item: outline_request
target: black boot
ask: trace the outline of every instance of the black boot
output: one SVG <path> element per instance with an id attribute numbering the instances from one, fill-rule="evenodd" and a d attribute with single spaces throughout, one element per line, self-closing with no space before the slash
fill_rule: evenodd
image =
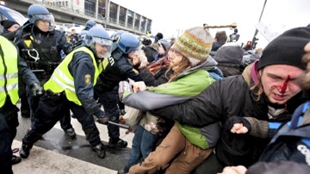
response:
<path id="1" fill-rule="evenodd" d="M 11 161 L 12 165 L 17 164 L 21 162 L 21 158 L 15 155 L 13 155 Z"/>
<path id="2" fill-rule="evenodd" d="M 69 129 L 63 131 L 72 139 L 76 138 L 76 134 L 74 129 L 73 128 L 69 128 Z"/>
<path id="3" fill-rule="evenodd" d="M 20 151 L 20 157 L 23 158 L 27 158 L 29 156 L 30 152 L 30 151 L 32 147 L 31 145 L 27 145 L 23 143 L 21 148 Z"/>
<path id="4" fill-rule="evenodd" d="M 99 144 L 94 147 L 93 148 L 97 154 L 98 157 L 102 159 L 105 158 L 106 154 L 105 152 L 104 145 L 101 143 Z"/>
<path id="5" fill-rule="evenodd" d="M 126 148 L 128 143 L 125 141 L 119 138 L 110 138 L 109 141 L 108 146 L 111 148 L 115 148 L 119 149 L 122 148 Z"/>

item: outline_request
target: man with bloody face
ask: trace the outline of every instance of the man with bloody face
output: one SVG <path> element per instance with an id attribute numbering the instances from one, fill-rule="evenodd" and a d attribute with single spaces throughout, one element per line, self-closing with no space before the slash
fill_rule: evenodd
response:
<path id="1" fill-rule="evenodd" d="M 306 100 L 303 96 L 302 91 L 297 82 L 297 78 L 303 74 L 306 68 L 306 64 L 302 62 L 302 58 L 305 53 L 304 48 L 310 39 L 310 28 L 304 27 L 291 29 L 285 32 L 276 38 L 266 46 L 260 59 L 247 67 L 244 71 L 242 75 L 228 77 L 213 83 L 201 93 L 197 96 L 183 103 L 151 111 L 154 114 L 178 121 L 182 124 L 187 124 L 192 126 L 201 127 L 218 121 L 222 124 L 221 132 L 221 136 L 213 155 L 210 155 L 203 164 L 198 167 L 194 173 L 200 173 L 199 171 L 206 173 L 214 173 L 221 172 L 223 167 L 227 166 L 240 165 L 249 166 L 257 161 L 262 152 L 281 124 L 290 120 L 292 114 L 297 107 Z"/>

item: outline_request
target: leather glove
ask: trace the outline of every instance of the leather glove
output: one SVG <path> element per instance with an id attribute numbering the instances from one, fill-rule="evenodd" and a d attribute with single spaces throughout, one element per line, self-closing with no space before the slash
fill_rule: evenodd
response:
<path id="1" fill-rule="evenodd" d="M 251 129 L 251 125 L 249 121 L 242 117 L 238 116 L 232 116 L 228 118 L 225 123 L 225 127 L 233 133 L 237 133 L 239 134 L 239 133 L 234 131 L 236 131 L 236 127 L 235 129 L 234 126 L 234 125 L 239 123 L 240 125 L 240 122 L 243 126 L 244 127 L 248 129 L 249 130 L 245 133 L 249 133 Z M 240 129 L 241 128 L 237 128 L 239 131 Z"/>
<path id="2" fill-rule="evenodd" d="M 43 88 L 39 85 L 41 84 L 35 83 L 30 86 L 30 88 L 32 93 L 32 97 L 33 95 L 34 97 L 43 95 Z"/>

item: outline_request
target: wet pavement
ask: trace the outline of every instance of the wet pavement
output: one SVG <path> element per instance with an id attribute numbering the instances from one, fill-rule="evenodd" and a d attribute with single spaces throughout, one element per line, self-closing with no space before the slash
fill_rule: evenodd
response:
<path id="1" fill-rule="evenodd" d="M 134 135 L 134 133 L 126 134 L 126 129 L 120 128 L 120 138 L 128 142 L 128 147 L 124 149 L 115 149 L 106 147 L 106 157 L 103 159 L 98 158 L 96 154 L 92 149 L 89 143 L 85 140 L 85 136 L 80 124 L 76 119 L 72 118 L 71 122 L 77 134 L 77 138 L 72 139 L 64 133 L 64 132 L 60 127 L 59 121 L 48 133 L 44 134 L 42 139 L 35 143 L 34 148 L 31 150 L 30 155 L 27 159 L 23 159 L 22 162 L 13 166 L 13 171 L 15 174 L 28 173 L 36 174 L 37 173 L 72 173 L 76 174 L 81 173 L 117 173 L 117 170 L 121 169 L 125 166 L 130 155 L 132 139 Z M 19 115 L 19 122 L 20 124 L 18 128 L 16 137 L 11 148 L 20 148 L 22 139 L 30 125 L 30 118 L 24 118 Z M 96 123 L 99 130 L 102 142 L 106 145 L 108 144 L 107 126 Z M 19 153 L 14 154 L 19 156 Z"/>

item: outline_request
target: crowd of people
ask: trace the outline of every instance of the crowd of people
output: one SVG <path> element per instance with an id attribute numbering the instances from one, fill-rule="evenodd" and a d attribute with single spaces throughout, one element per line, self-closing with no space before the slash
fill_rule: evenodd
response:
<path id="1" fill-rule="evenodd" d="M 253 173 L 282 173 L 287 170 L 296 173 L 308 173 L 310 164 L 309 160 L 310 136 L 303 132 L 309 132 L 309 98 L 310 80 L 309 76 L 310 60 L 310 27 L 299 27 L 288 30 L 273 40 L 263 49 L 250 50 L 237 44 L 236 39 L 228 38 L 224 31 L 218 31 L 214 38 L 208 30 L 202 26 L 188 28 L 184 33 L 174 40 L 167 40 L 162 33 L 157 33 L 153 41 L 147 37 L 140 40 L 134 35 L 121 29 L 111 36 L 101 25 L 92 20 L 87 21 L 85 29 L 77 34 L 73 29 L 69 42 L 63 32 L 56 30 L 54 18 L 47 8 L 36 3 L 28 7 L 28 21 L 21 26 L 17 22 L 7 20 L 1 21 L 4 31 L 0 37 L 0 169 L 6 174 L 13 174 L 12 165 L 20 162 L 22 158 L 28 158 L 34 144 L 59 121 L 64 133 L 73 139 L 77 136 L 71 122 L 71 117 L 76 118 L 81 125 L 87 140 L 98 157 L 102 159 L 106 157 L 105 146 L 100 138 L 100 132 L 95 123 L 106 124 L 109 138 L 108 143 L 109 148 L 124 149 L 129 144 L 120 138 L 120 115 L 126 115 L 125 106 L 138 110 L 137 122 L 134 129 L 129 130 L 134 133 L 129 161 L 118 173 L 169 173 L 191 173 L 195 174 L 208 173 L 236 174 Z M 31 118 L 31 124 L 23 138 L 19 157 L 13 154 L 12 143 L 16 135 L 19 108 L 15 105 L 21 100 L 21 116 Z M 122 81 L 131 85 L 132 90 L 123 90 L 119 96 Z M 141 88 L 141 82 L 146 86 Z"/>

